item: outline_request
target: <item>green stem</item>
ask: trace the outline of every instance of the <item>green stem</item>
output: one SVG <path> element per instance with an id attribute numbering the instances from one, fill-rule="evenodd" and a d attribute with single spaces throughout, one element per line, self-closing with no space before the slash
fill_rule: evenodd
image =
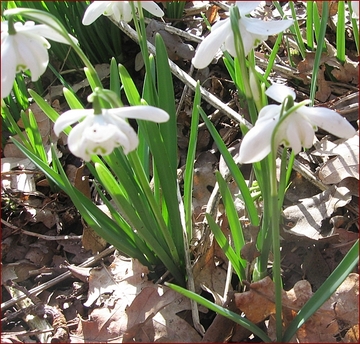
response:
<path id="1" fill-rule="evenodd" d="M 94 114 L 97 115 L 101 115 L 102 113 L 102 108 L 100 100 L 98 95 L 94 94 L 92 101 L 93 102 L 93 106 Z"/>
<path id="2" fill-rule="evenodd" d="M 257 112 L 256 107 L 250 85 L 249 80 L 249 74 L 246 63 L 246 57 L 243 43 L 242 38 L 239 27 L 240 14 L 237 6 L 230 6 L 230 13 L 231 27 L 233 31 L 237 60 L 239 64 L 242 79 L 243 83 L 243 92 L 246 98 L 250 116 L 252 123 L 255 123 L 257 116 Z"/>
<path id="3" fill-rule="evenodd" d="M 321 56 L 323 52 L 324 43 L 324 39 L 327 25 L 329 10 L 327 1 L 323 1 L 322 4 L 322 13 L 321 17 L 320 30 L 318 35 L 317 36 L 317 48 L 315 54 L 311 84 L 310 89 L 310 94 L 311 106 L 313 106 L 315 98 L 316 90 L 316 84 L 320 62 Z"/>
<path id="4" fill-rule="evenodd" d="M 293 1 L 290 1 L 289 4 L 291 10 L 292 16 L 294 20 L 294 29 L 299 50 L 301 55 L 304 60 L 306 56 L 306 50 L 302 37 L 297 19 L 297 18 Z"/>
<path id="5" fill-rule="evenodd" d="M 313 23 L 314 17 L 313 10 L 314 2 L 312 1 L 308 1 L 306 5 L 306 11 L 307 15 L 306 20 L 306 34 L 307 44 L 308 48 L 312 51 L 314 48 L 314 36 Z"/>
<path id="6" fill-rule="evenodd" d="M 339 61 L 343 64 L 345 63 L 345 54 L 346 56 L 345 47 L 345 2 L 343 1 L 339 1 L 338 4 L 338 19 L 336 31 L 336 43 L 337 57 Z"/>
<path id="7" fill-rule="evenodd" d="M 273 280 L 275 287 L 275 307 L 276 329 L 276 335 L 277 341 L 281 341 L 282 335 L 282 286 L 281 271 L 280 242 L 280 238 L 278 200 L 278 194 L 276 174 L 276 155 L 277 147 L 274 143 L 274 138 L 272 141 L 272 149 L 269 160 L 270 164 L 270 178 L 271 198 L 270 205 L 271 221 L 270 219 L 271 227 L 273 255 L 273 266 L 272 270 L 273 274 Z"/>
<path id="8" fill-rule="evenodd" d="M 8 21 L 8 34 L 11 35 L 15 35 L 16 33 L 16 31 L 14 25 L 14 18 L 13 16 L 9 16 Z"/>
<path id="9" fill-rule="evenodd" d="M 137 9 L 138 11 L 139 21 L 135 15 L 136 11 L 133 1 L 130 1 L 129 3 L 131 7 L 133 15 L 133 20 L 137 34 L 138 34 L 139 42 L 140 47 L 145 66 L 146 73 L 149 75 L 151 84 L 151 97 L 157 101 L 155 83 L 154 78 L 151 77 L 151 70 L 152 70 L 150 62 L 148 49 L 147 46 L 146 33 L 144 17 L 142 8 L 140 0 L 136 3 L 138 3 Z M 151 104 L 154 105 L 156 104 Z"/>

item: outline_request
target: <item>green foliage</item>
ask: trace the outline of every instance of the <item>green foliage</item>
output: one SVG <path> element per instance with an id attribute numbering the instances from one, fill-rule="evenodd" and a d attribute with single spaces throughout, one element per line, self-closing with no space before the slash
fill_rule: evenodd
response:
<path id="1" fill-rule="evenodd" d="M 166 17 L 173 19 L 181 19 L 183 15 L 184 10 L 186 3 L 186 1 L 168 1 L 170 2 L 166 2 L 166 6 L 165 11 Z"/>

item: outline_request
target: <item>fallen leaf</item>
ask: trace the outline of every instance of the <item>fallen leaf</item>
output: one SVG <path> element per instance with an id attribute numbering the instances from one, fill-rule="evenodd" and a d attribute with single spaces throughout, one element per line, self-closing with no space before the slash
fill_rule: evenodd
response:
<path id="1" fill-rule="evenodd" d="M 328 140 L 317 144 L 316 149 L 313 154 L 316 155 L 336 155 L 336 157 L 329 160 L 320 168 L 318 174 L 321 181 L 326 184 L 336 184 L 348 177 L 352 177 L 359 180 L 359 135 L 352 136 L 353 137 L 338 145 L 331 144 Z"/>
<path id="2" fill-rule="evenodd" d="M 305 199 L 299 204 L 291 206 L 285 209 L 283 213 L 284 217 L 285 225 L 284 231 L 290 234 L 305 236 L 317 240 L 331 235 L 331 228 L 324 227 L 323 220 L 330 217 L 337 208 L 342 207 L 349 203 L 351 200 L 351 195 L 349 190 L 345 187 L 337 187 L 334 185 L 325 191 L 313 197 Z"/>
<path id="3" fill-rule="evenodd" d="M 191 308 L 189 299 L 175 294 L 164 288 L 164 294 L 159 296 L 155 288 L 144 288 L 136 298 L 130 307 L 126 311 L 129 317 L 128 327 L 134 322 L 135 325 L 128 329 L 124 341 L 130 341 L 131 339 L 136 342 L 198 342 L 202 339 L 192 325 L 177 315 L 179 313 L 183 311 L 189 311 Z M 145 293 L 146 301 L 139 297 Z M 131 311 L 133 311 L 135 319 L 131 319 Z M 148 304 L 148 307 L 142 306 L 142 304 Z M 145 312 L 150 314 L 144 314 Z"/>
<path id="4" fill-rule="evenodd" d="M 337 289 L 333 295 L 307 320 L 297 332 L 291 342 L 295 341 L 300 343 L 319 342 L 337 342 L 336 336 L 344 329 L 350 328 L 358 323 L 359 293 L 359 276 L 355 273 L 351 273 Z M 274 284 L 270 277 L 267 277 L 250 285 L 250 290 L 243 293 L 235 293 L 235 304 L 246 316 L 251 321 L 258 324 L 270 316 L 270 320 L 268 330 L 268 336 L 273 337 L 275 330 L 274 316 L 275 312 L 275 293 Z M 297 282 L 291 290 L 282 292 L 282 301 L 284 322 L 286 327 L 290 324 L 298 312 L 313 295 L 309 281 L 302 280 Z"/>
<path id="5" fill-rule="evenodd" d="M 83 229 L 82 240 L 82 244 L 85 250 L 89 250 L 94 254 L 101 252 L 106 248 L 107 244 L 106 240 L 105 240 L 94 231 L 91 227 L 84 225 Z"/>
<path id="6" fill-rule="evenodd" d="M 203 213 L 203 207 L 207 204 L 213 188 L 215 184 L 216 180 L 214 173 L 217 160 L 216 156 L 209 151 L 205 151 L 199 155 L 195 162 L 194 167 L 194 173 L 193 196 L 193 216 L 196 218 Z"/>
<path id="7" fill-rule="evenodd" d="M 200 341 L 200 337 L 191 325 L 176 315 L 179 311 L 190 310 L 190 301 L 168 288 L 156 285 L 147 279 L 148 268 L 141 265 L 138 261 L 116 257 L 109 268 L 91 269 L 89 277 L 89 294 L 85 306 L 96 306 L 89 314 L 89 319 L 80 319 L 79 327 L 73 336 L 73 341 L 98 342 L 142 342 L 167 341 L 171 342 L 178 341 Z"/>

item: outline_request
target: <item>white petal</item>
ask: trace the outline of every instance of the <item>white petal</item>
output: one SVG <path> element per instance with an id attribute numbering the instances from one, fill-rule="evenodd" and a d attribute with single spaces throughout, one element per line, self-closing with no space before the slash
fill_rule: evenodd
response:
<path id="1" fill-rule="evenodd" d="M 250 13 L 251 12 L 260 5 L 261 2 L 259 1 L 238 1 L 237 0 L 236 5 L 239 9 L 240 15 L 242 17 L 245 15 Z"/>
<path id="2" fill-rule="evenodd" d="M 1 21 L 1 33 L 3 36 L 4 31 L 6 34 L 8 31 L 8 21 Z"/>
<path id="3" fill-rule="evenodd" d="M 106 155 L 110 154 L 115 147 L 122 146 L 125 154 L 136 148 L 138 144 L 138 138 L 132 127 L 123 119 L 119 117 L 115 118 L 108 114 L 104 115 L 94 115 L 92 121 L 91 125 L 87 124 L 82 133 L 81 143 L 84 147 L 85 151 L 80 153 L 80 147 L 77 151 L 77 153 L 85 154 L 89 155 L 93 154 Z M 75 143 L 75 149 L 77 143 Z"/>
<path id="4" fill-rule="evenodd" d="M 240 163 L 251 163 L 259 161 L 266 157 L 270 153 L 271 149 L 271 141 L 272 133 L 275 127 L 278 122 L 279 114 L 279 106 L 273 106 L 269 105 L 264 107 L 259 114 L 259 119 L 256 123 L 254 127 L 245 135 L 243 139 L 240 147 L 239 160 Z"/>
<path id="5" fill-rule="evenodd" d="M 27 9 L 27 11 L 26 15 L 33 20 L 34 20 L 38 21 L 55 29 L 58 31 L 62 31 L 63 29 L 62 28 L 53 18 L 48 15 L 48 13 L 39 11 L 35 13 L 35 12 L 29 9 Z M 12 8 L 14 9 L 9 9 L 5 11 L 4 10 L 4 15 L 21 15 L 22 8 Z M 28 22 L 26 22 L 25 25 L 26 27 Z M 25 31 L 28 28 L 24 28 Z M 17 27 L 16 30 L 18 30 Z M 16 22 L 15 25 L 17 24 Z"/>
<path id="6" fill-rule="evenodd" d="M 136 133 L 129 123 L 128 123 L 120 118 L 117 118 L 116 121 L 112 118 L 116 127 L 118 131 L 118 136 L 117 140 L 119 143 L 123 148 L 125 154 L 127 154 L 138 146 L 139 141 Z"/>
<path id="7" fill-rule="evenodd" d="M 31 72 L 32 81 L 37 81 L 39 78 L 45 71 L 49 61 L 48 51 L 46 46 L 50 46 L 46 39 L 39 36 L 31 35 L 27 35 L 19 33 L 15 35 L 16 43 L 19 55 L 19 62 L 23 62 Z"/>
<path id="8" fill-rule="evenodd" d="M 279 140 L 280 143 L 284 143 L 286 147 L 291 147 L 294 153 L 294 154 L 298 154 L 301 150 L 301 146 L 302 147 L 300 134 L 298 130 L 297 123 L 296 121 L 291 121 L 289 117 L 283 124 L 285 124 L 280 128 L 285 130 L 285 134 L 286 135 L 282 136 L 283 131 L 280 130 L 279 137 L 278 136 Z"/>
<path id="9" fill-rule="evenodd" d="M 239 162 L 243 164 L 251 163 L 259 161 L 266 157 L 271 151 L 271 132 L 264 127 L 254 127 L 246 134 L 241 144 L 240 149 L 239 158 Z"/>
<path id="10" fill-rule="evenodd" d="M 302 121 L 302 123 L 298 125 L 298 129 L 300 133 L 301 143 L 304 148 L 309 148 L 313 145 L 315 136 L 315 129 L 313 125 L 307 121 Z"/>
<path id="11" fill-rule="evenodd" d="M 118 116 L 124 118 L 132 118 L 146 120 L 160 123 L 168 121 L 169 117 L 168 113 L 161 109 L 156 107 L 150 106 L 143 106 L 139 106 L 123 107 L 124 108 L 109 109 L 103 110 L 105 117 L 107 112 L 113 116 Z"/>
<path id="12" fill-rule="evenodd" d="M 86 128 L 83 133 L 84 137 L 84 144 L 86 145 L 86 149 L 90 154 L 94 154 L 107 155 L 111 153 L 116 146 L 123 145 L 127 149 L 130 144 L 128 138 L 119 128 L 105 119 L 107 118 L 102 115 L 95 115 L 93 119 L 92 125 Z"/>
<path id="13" fill-rule="evenodd" d="M 277 34 L 285 30 L 290 27 L 293 23 L 293 21 L 291 20 L 266 21 L 251 18 L 244 17 L 246 18 L 241 18 L 241 19 L 246 27 L 247 31 L 259 35 L 263 35 L 267 36 Z"/>
<path id="14" fill-rule="evenodd" d="M 267 39 L 267 36 L 264 36 L 256 35 L 247 31 L 245 26 L 242 23 L 242 19 L 240 19 L 239 22 L 240 33 L 242 38 L 244 50 L 245 55 L 247 56 L 253 48 L 257 47 L 261 42 Z M 226 50 L 233 56 L 235 57 L 236 55 L 235 44 L 234 40 L 233 35 L 229 35 L 226 40 L 225 45 Z"/>
<path id="15" fill-rule="evenodd" d="M 14 49 L 13 48 L 13 40 L 11 36 L 9 36 L 2 40 L 1 47 L 1 98 L 7 97 L 10 93 L 12 89 L 16 74 L 17 57 Z"/>
<path id="16" fill-rule="evenodd" d="M 112 17 L 114 18 L 116 22 L 118 22 L 122 20 L 126 22 L 130 22 L 133 19 L 131 6 L 130 5 L 128 1 L 123 1 L 125 2 L 117 2 L 115 3 L 117 4 L 112 6 L 113 13 Z"/>
<path id="17" fill-rule="evenodd" d="M 219 23 L 214 31 L 215 24 L 212 31 L 200 44 L 197 50 L 193 59 L 192 58 L 192 63 L 196 69 L 202 69 L 208 66 L 225 40 L 228 35 L 232 34 L 230 21 L 228 17 L 227 19 L 217 23 Z"/>
<path id="18" fill-rule="evenodd" d="M 340 138 L 350 138 L 355 135 L 356 131 L 350 123 L 346 119 L 336 112 L 332 110 L 326 108 L 320 107 L 305 107 L 305 106 L 296 111 L 302 113 L 309 118 L 310 122 L 314 125 L 321 128 L 334 135 Z"/>
<path id="19" fill-rule="evenodd" d="M 74 110 L 71 110 L 67 111 L 61 115 L 60 116 L 56 121 L 54 125 L 54 132 L 58 137 L 60 133 L 60 132 L 64 130 L 67 127 L 85 117 L 92 116 L 93 116 L 93 110 L 91 109 L 78 109 Z"/>
<path id="20" fill-rule="evenodd" d="M 69 150 L 76 156 L 81 158 L 86 161 L 90 161 L 90 155 L 87 151 L 85 142 L 84 133 L 87 129 L 92 123 L 93 119 L 92 116 L 90 116 L 86 118 L 80 123 L 73 128 L 70 133 L 67 141 Z"/>
<path id="21" fill-rule="evenodd" d="M 83 25 L 89 25 L 91 24 L 98 18 L 102 15 L 108 6 L 111 2 L 112 1 L 93 1 L 86 10 L 83 17 L 82 22 Z"/>
<path id="22" fill-rule="evenodd" d="M 278 102 L 281 103 L 284 101 L 287 96 L 291 96 L 294 100 L 296 99 L 296 95 L 294 91 L 290 88 L 284 85 L 280 84 L 273 84 L 266 90 L 265 94 L 269 97 Z"/>
<path id="23" fill-rule="evenodd" d="M 40 24 L 42 25 L 36 25 L 31 28 L 29 28 L 26 32 L 39 35 L 54 41 L 66 44 L 69 44 L 68 40 L 62 35 L 50 27 L 46 25 Z M 79 43 L 77 39 L 71 35 L 69 35 L 75 44 Z"/>
<path id="24" fill-rule="evenodd" d="M 256 122 L 256 124 L 261 124 L 265 122 L 278 122 L 281 109 L 281 106 L 279 105 L 270 104 L 272 105 L 268 105 L 261 109 L 261 111 L 259 113 L 258 118 Z"/>
<path id="25" fill-rule="evenodd" d="M 153 15 L 157 17 L 163 17 L 164 15 L 164 13 L 161 9 L 155 2 L 151 1 L 141 1 L 142 8 L 143 8 Z"/>

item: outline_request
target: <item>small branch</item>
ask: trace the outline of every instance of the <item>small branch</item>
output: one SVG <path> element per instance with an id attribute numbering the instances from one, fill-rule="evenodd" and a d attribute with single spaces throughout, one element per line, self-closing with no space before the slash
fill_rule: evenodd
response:
<path id="1" fill-rule="evenodd" d="M 28 291 L 28 295 L 38 295 L 43 291 L 69 278 L 72 274 L 69 270 L 51 280 Z M 79 265 L 79 267 L 88 267 L 115 251 L 115 246 L 111 246 L 106 249 L 100 253 L 86 260 L 86 261 Z M 18 302 L 26 298 L 28 296 L 24 294 L 23 295 L 12 299 L 1 304 L 1 309 L 4 310 L 14 305 Z"/>

